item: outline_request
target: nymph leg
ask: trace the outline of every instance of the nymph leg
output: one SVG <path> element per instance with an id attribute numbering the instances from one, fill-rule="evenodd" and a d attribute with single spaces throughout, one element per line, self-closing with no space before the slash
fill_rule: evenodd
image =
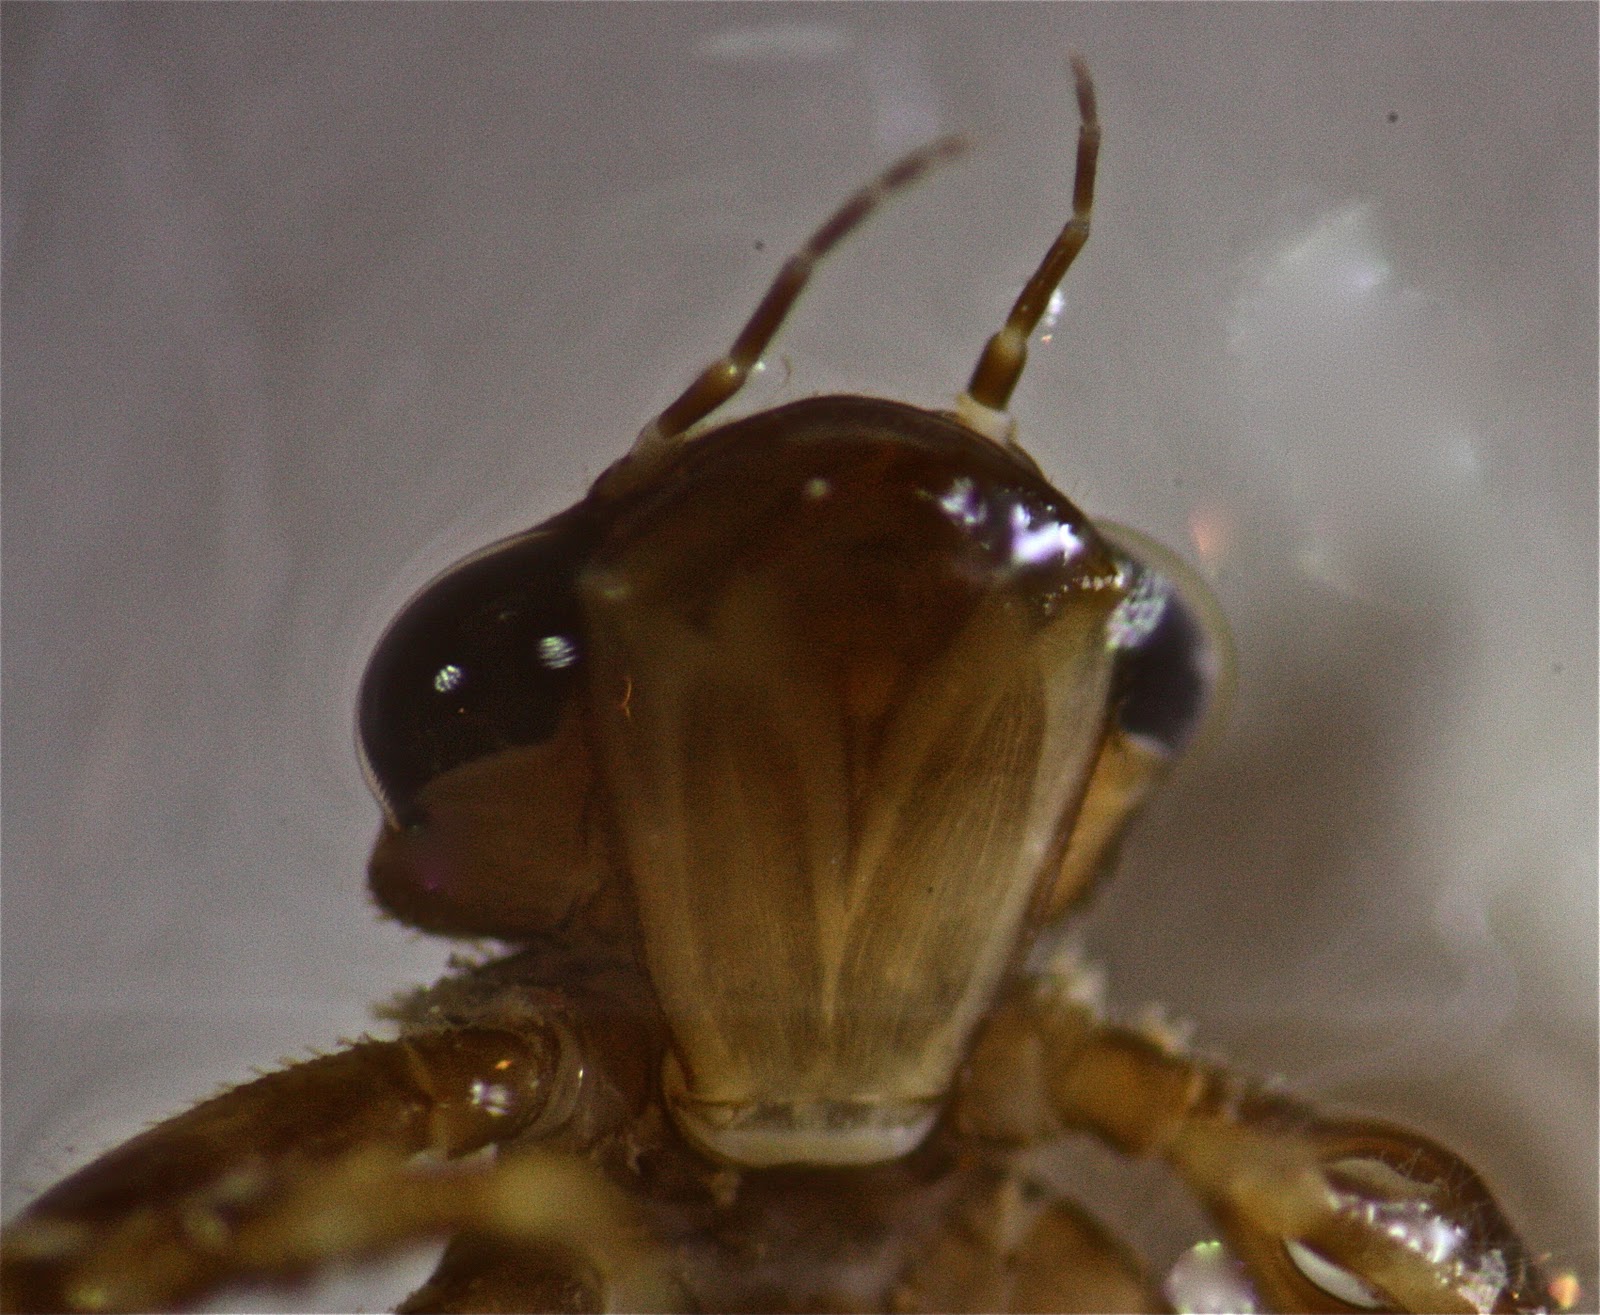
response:
<path id="1" fill-rule="evenodd" d="M 1228 1072 L 1141 1031 L 1104 1022 L 1073 991 L 1068 978 L 1035 977 L 994 1017 L 974 1056 L 962 1100 L 962 1124 L 972 1133 L 1022 1141 L 1072 1129 L 1090 1131 L 1130 1156 L 1161 1156 L 1213 1214 L 1225 1240 L 1243 1262 L 1264 1308 L 1300 1311 L 1368 1310 L 1489 1312 L 1542 1310 L 1548 1302 L 1543 1277 L 1480 1178 L 1455 1155 L 1418 1134 L 1385 1124 L 1331 1117 L 1298 1100 L 1243 1084 Z"/>
<path id="2" fill-rule="evenodd" d="M 421 1238 L 469 1228 L 492 1235 L 576 1244 L 628 1234 L 625 1210 L 590 1167 L 573 1157 L 527 1153 L 456 1166 L 445 1162 L 559 1121 L 565 1039 L 555 1027 L 530 1025 L 421 1031 L 392 1042 L 369 1041 L 277 1071 L 204 1102 L 103 1156 L 41 1197 L 5 1233 L 0 1249 L 0 1305 L 6 1310 L 163 1310 L 190 1303 L 230 1282 L 296 1278 L 330 1259 L 369 1256 Z M 627 1304 L 660 1304 L 647 1257 L 625 1245 L 613 1279 L 633 1286 Z"/>

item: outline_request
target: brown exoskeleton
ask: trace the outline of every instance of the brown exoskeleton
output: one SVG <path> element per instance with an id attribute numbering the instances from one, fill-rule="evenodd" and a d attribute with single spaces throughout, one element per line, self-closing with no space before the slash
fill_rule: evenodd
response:
<path id="1" fill-rule="evenodd" d="M 1077 1130 L 1168 1164 L 1209 1210 L 1243 1274 L 1232 1300 L 1281 1309 L 1530 1310 L 1547 1301 L 1544 1280 L 1477 1176 L 1451 1153 L 1404 1129 L 1332 1116 L 1238 1080 L 1159 1034 L 1106 1021 L 1054 943 L 1141 801 L 1209 716 L 1227 642 L 1183 573 L 1136 537 L 1085 518 L 1013 441 L 1007 404 L 1046 301 L 1087 238 L 1099 136 L 1088 72 L 1075 63 L 1081 118 L 1072 217 L 987 347 L 953 413 L 860 397 L 816 397 L 707 430 L 695 428 L 738 391 L 821 258 L 884 199 L 960 148 L 953 139 L 919 150 L 848 201 L 788 263 L 726 356 L 705 370 L 573 509 L 468 560 L 429 586 L 388 630 L 361 690 L 361 745 L 386 817 L 370 866 L 376 899 L 416 928 L 517 946 L 400 1002 L 398 1040 L 365 1041 L 236 1088 L 144 1133 L 46 1193 L 6 1231 L 1 1258 L 5 1309 L 146 1309 L 190 1304 L 230 1282 L 286 1279 L 433 1235 L 451 1238 L 437 1271 L 404 1309 L 1161 1309 L 1171 1297 L 1098 1222 L 1026 1173 L 1021 1151 Z"/>

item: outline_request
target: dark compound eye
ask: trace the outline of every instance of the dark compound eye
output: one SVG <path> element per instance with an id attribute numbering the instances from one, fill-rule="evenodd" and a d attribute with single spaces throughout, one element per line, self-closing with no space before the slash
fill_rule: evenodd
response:
<path id="1" fill-rule="evenodd" d="M 510 748 L 542 744 L 554 735 L 580 678 L 585 657 L 575 583 L 594 539 L 593 518 L 578 507 L 524 534 L 489 547 L 433 581 L 405 608 L 386 633 L 367 668 L 359 697 L 358 732 L 367 770 L 393 821 L 401 827 L 415 822 L 418 793 L 444 773 Z"/>
<path id="2" fill-rule="evenodd" d="M 1232 646 L 1219 610 L 1206 584 L 1171 551 L 1122 526 L 1097 522 L 1097 528 L 1112 544 L 1133 579 L 1130 592 L 1111 619 L 1111 641 L 1118 654 L 1113 676 L 1112 703 L 1118 729 L 1165 756 L 1176 759 L 1189 747 L 1199 732 L 1224 712 L 1232 680 Z"/>

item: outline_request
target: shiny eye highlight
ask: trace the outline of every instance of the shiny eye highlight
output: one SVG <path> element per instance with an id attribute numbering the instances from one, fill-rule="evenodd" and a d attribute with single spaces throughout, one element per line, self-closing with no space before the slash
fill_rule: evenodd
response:
<path id="1" fill-rule="evenodd" d="M 1147 750 L 1169 761 L 1183 755 L 1202 732 L 1221 725 L 1231 702 L 1234 673 L 1233 646 L 1224 618 L 1207 584 L 1175 553 L 1145 536 L 1120 525 L 1096 521 L 1096 528 L 1112 545 L 1130 580 L 1129 592 L 1112 617 L 1107 638 L 1116 653 L 1111 700 L 1115 728 Z"/>
<path id="2" fill-rule="evenodd" d="M 418 797 L 425 787 L 445 773 L 511 748 L 539 745 L 552 739 L 582 675 L 584 651 L 574 582 L 591 549 L 593 517 L 570 512 L 531 531 L 494 545 L 431 582 L 391 625 L 370 662 L 361 687 L 358 720 L 359 741 L 368 774 L 392 821 L 404 827 L 419 823 Z"/>
<path id="3" fill-rule="evenodd" d="M 1044 916 L 1047 921 L 1059 920 L 1085 897 L 1114 863 L 1125 828 L 1177 760 L 1225 726 L 1234 684 L 1234 650 L 1226 623 L 1206 583 L 1176 554 L 1143 535 L 1115 523 L 1095 521 L 1095 533 L 1109 546 L 1126 591 L 1108 620 L 1104 640 L 1112 656 L 1106 733 Z"/>

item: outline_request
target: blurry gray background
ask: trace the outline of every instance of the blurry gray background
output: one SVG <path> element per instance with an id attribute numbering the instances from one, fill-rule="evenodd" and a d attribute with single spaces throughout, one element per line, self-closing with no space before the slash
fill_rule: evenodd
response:
<path id="1" fill-rule="evenodd" d="M 8 7 L 4 9 L 4 1188 L 8 1212 L 63 1170 L 254 1065 L 362 1030 L 370 1001 L 440 972 L 449 948 L 377 921 L 362 892 L 364 852 L 377 823 L 352 753 L 352 699 L 366 653 L 405 597 L 456 556 L 561 509 L 729 338 L 784 255 L 849 190 L 910 144 L 963 129 L 979 150 L 875 219 L 824 267 L 741 408 L 839 389 L 945 406 L 1065 212 L 1076 117 L 1063 65 L 1071 47 L 1092 61 L 1106 134 L 1094 235 L 1015 400 L 1024 440 L 1071 498 L 1173 544 L 1214 580 L 1241 650 L 1233 731 L 1153 808 L 1088 931 L 1123 1005 L 1159 1000 L 1242 1067 L 1430 1131 L 1485 1171 L 1534 1243 L 1594 1283 L 1596 1176 L 1596 11 L 1592 6 L 1260 7 Z"/>

